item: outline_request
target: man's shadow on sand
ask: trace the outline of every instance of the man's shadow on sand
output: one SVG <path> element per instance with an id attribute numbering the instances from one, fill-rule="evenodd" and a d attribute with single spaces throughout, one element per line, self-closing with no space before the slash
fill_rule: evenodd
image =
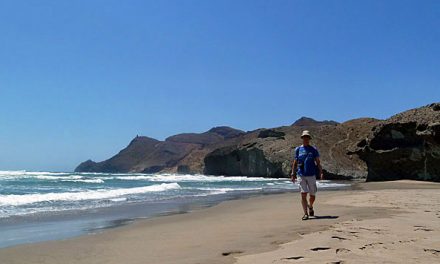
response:
<path id="1" fill-rule="evenodd" d="M 311 216 L 307 219 L 310 220 L 314 220 L 329 219 L 336 219 L 340 217 L 338 216 L 332 216 L 329 215 L 325 216 Z"/>

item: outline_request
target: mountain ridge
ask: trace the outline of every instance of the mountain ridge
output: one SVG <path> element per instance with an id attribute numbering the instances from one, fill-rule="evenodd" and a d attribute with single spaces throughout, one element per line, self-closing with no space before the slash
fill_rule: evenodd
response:
<path id="1" fill-rule="evenodd" d="M 372 118 L 357 118 L 340 123 L 330 120 L 318 121 L 309 117 L 301 117 L 291 125 L 272 128 L 262 128 L 247 132 L 226 126 L 215 127 L 202 133 L 183 133 L 171 136 L 162 141 L 146 137 L 135 137 L 128 146 L 109 159 L 99 162 L 88 160 L 80 164 L 74 171 L 81 172 L 131 172 L 154 173 L 160 172 L 173 173 L 220 175 L 230 176 L 239 175 L 261 177 L 289 177 L 294 147 L 301 144 L 300 134 L 304 130 L 310 130 L 313 136 L 312 144 L 317 146 L 320 152 L 324 172 L 326 179 L 360 179 L 379 180 L 387 177 L 379 173 L 373 174 L 372 166 L 381 150 L 373 153 L 374 147 L 390 143 L 387 138 L 398 135 L 400 142 L 396 147 L 410 145 L 412 141 L 420 142 L 420 136 L 430 141 L 429 157 L 424 158 L 436 168 L 429 175 L 435 174 L 440 168 L 435 167 L 440 151 L 440 134 L 438 130 L 440 126 L 440 103 L 435 103 L 430 105 L 402 112 L 384 120 Z M 400 155 L 413 151 L 416 158 L 421 153 L 428 153 L 426 148 L 418 146 L 416 150 L 411 150 L 397 151 L 394 157 L 398 159 L 407 158 Z M 385 163 L 377 163 L 385 166 L 399 161 L 390 158 L 384 158 Z M 420 178 L 430 180 L 425 170 L 425 177 Z M 405 128 L 412 130 L 406 134 Z M 406 178 L 417 178 L 413 175 Z"/>

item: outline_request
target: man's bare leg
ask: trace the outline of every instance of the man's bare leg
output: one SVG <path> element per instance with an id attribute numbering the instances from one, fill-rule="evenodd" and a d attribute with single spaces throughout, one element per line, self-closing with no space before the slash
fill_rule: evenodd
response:
<path id="1" fill-rule="evenodd" d="M 303 210 L 305 215 L 308 215 L 307 206 L 308 208 L 307 199 L 307 193 L 301 193 L 302 203 Z"/>
<path id="2" fill-rule="evenodd" d="M 309 214 L 310 216 L 314 216 L 314 214 L 313 205 L 316 197 L 314 196 L 316 195 L 310 195 L 309 202 Z"/>
<path id="3" fill-rule="evenodd" d="M 313 205 L 315 201 L 316 196 L 314 195 L 310 195 L 309 200 L 309 206 L 313 208 Z"/>

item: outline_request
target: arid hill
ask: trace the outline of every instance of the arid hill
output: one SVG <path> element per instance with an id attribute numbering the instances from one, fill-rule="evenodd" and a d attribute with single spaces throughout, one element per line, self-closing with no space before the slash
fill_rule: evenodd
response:
<path id="1" fill-rule="evenodd" d="M 137 137 L 131 141 L 129 145 L 112 158 L 98 163 L 89 160 L 80 164 L 75 171 L 84 172 L 139 172 L 150 173 L 163 172 L 218 175 L 241 175 L 261 177 L 289 177 L 294 147 L 301 144 L 300 134 L 302 130 L 310 130 L 313 136 L 312 144 L 319 149 L 325 177 L 331 179 L 367 178 L 371 180 L 398 179 L 403 178 L 439 181 L 440 169 L 440 104 L 438 103 L 397 114 L 386 120 L 379 120 L 371 118 L 361 118 L 339 123 L 332 121 L 318 121 L 303 116 L 290 126 L 262 129 L 246 132 L 228 127 L 217 127 L 203 133 L 186 133 L 173 136 L 161 141 L 146 137 Z"/>
<path id="2" fill-rule="evenodd" d="M 338 124 L 333 123 L 329 125 L 317 122 L 306 125 L 295 125 L 269 129 L 262 129 L 251 132 L 243 136 L 237 145 L 231 145 L 216 149 L 204 158 L 204 173 L 216 175 L 243 175 L 263 177 L 287 177 L 290 173 L 294 147 L 301 145 L 300 133 L 306 129 L 310 130 L 313 136 L 312 143 L 320 150 L 322 163 L 327 178 L 333 178 L 346 179 L 367 177 L 366 164 L 355 155 L 347 155 L 347 149 L 366 137 L 374 126 L 381 121 L 369 118 L 361 118 Z"/>
<path id="3" fill-rule="evenodd" d="M 292 124 L 292 126 L 305 126 L 309 127 L 312 126 L 331 125 L 335 125 L 339 124 L 338 122 L 330 120 L 318 121 L 314 119 L 307 117 L 301 117 Z"/>
<path id="4" fill-rule="evenodd" d="M 197 158 L 191 157 L 198 157 L 197 152 L 203 152 L 210 151 L 211 147 L 215 147 L 227 141 L 234 142 L 234 139 L 245 133 L 243 131 L 227 127 L 215 127 L 208 131 L 200 134 L 192 133 L 179 134 L 168 138 L 164 141 L 161 141 L 147 137 L 142 136 L 138 136 L 133 139 L 128 146 L 110 159 L 100 162 L 96 162 L 88 160 L 80 164 L 74 171 L 79 172 L 133 172 L 154 173 L 162 171 L 172 171 L 177 172 L 178 168 L 181 173 L 196 172 L 202 170 L 197 163 Z M 190 161 L 193 163 L 187 162 L 182 161 Z M 203 160 L 203 156 L 199 159 Z"/>

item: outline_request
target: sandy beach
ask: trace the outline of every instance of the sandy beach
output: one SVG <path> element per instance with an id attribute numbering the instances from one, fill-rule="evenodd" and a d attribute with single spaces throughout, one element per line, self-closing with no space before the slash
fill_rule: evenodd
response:
<path id="1" fill-rule="evenodd" d="M 240 200 L 227 201 L 215 206 L 184 214 L 166 216 L 137 221 L 132 224 L 91 235 L 86 235 L 67 240 L 45 242 L 0 249 L 0 264 L 25 263 L 173 263 L 403 263 L 438 263 L 440 259 L 440 184 L 436 183 L 402 181 L 376 183 L 360 183 L 355 185 L 353 190 L 320 192 L 315 208 L 317 217 L 307 221 L 301 221 L 302 212 L 298 193 L 291 193 L 261 196 Z"/>

